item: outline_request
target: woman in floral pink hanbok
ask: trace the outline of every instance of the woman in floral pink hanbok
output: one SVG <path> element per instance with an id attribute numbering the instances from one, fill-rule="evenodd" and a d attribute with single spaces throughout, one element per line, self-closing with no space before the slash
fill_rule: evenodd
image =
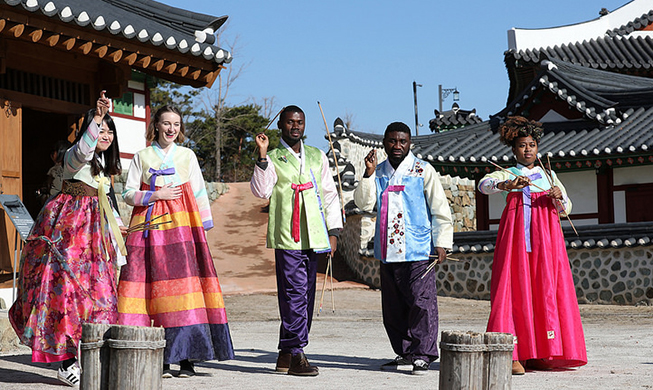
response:
<path id="1" fill-rule="evenodd" d="M 62 362 L 57 378 L 71 386 L 79 384 L 79 371 L 76 358 L 83 323 L 115 323 L 117 319 L 116 276 L 117 263 L 124 254 L 120 223 L 108 197 L 111 175 L 119 174 L 121 169 L 115 125 L 108 113 L 111 101 L 104 96 L 103 90 L 95 108 L 87 113 L 75 143 L 66 153 L 63 163 L 64 179 L 62 191 L 45 205 L 39 214 L 22 253 L 17 299 L 9 311 L 9 318 L 21 342 L 32 349 L 32 362 Z"/>

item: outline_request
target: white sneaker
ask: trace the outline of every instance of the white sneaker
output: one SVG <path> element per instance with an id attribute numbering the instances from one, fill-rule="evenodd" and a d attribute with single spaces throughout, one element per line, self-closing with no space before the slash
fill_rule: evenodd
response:
<path id="1" fill-rule="evenodd" d="M 70 365 L 66 370 L 59 366 L 57 373 L 57 379 L 66 384 L 72 387 L 78 387 L 80 380 L 80 369 L 75 362 L 74 364 Z"/>
<path id="2" fill-rule="evenodd" d="M 413 362 L 413 367 L 412 374 L 415 375 L 425 375 L 428 373 L 429 365 L 426 361 L 421 359 L 418 359 Z"/>

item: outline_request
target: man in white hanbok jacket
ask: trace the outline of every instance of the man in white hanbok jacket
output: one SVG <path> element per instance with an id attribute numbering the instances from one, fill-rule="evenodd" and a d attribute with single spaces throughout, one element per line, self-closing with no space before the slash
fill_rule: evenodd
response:
<path id="1" fill-rule="evenodd" d="M 374 245 L 375 257 L 381 261 L 381 281 L 383 322 L 393 348 L 398 357 L 382 366 L 383 370 L 397 369 L 400 365 L 413 365 L 413 374 L 427 374 L 429 364 L 439 357 L 437 346 L 438 322 L 436 272 L 426 272 L 430 258 L 439 263 L 445 259 L 447 250 L 453 246 L 453 227 L 450 209 L 438 175 L 431 165 L 415 157 L 410 151 L 411 139 L 410 128 L 402 122 L 393 122 L 386 129 L 383 142 L 388 159 L 376 166 L 376 151 L 372 150 L 365 158 L 365 173 L 354 193 L 354 200 L 358 207 L 365 211 L 371 211 L 377 206 L 376 232 Z"/>

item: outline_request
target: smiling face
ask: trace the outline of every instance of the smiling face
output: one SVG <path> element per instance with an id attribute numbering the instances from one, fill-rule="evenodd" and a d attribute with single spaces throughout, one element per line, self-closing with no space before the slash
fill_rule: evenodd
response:
<path id="1" fill-rule="evenodd" d="M 538 143 L 530 136 L 525 137 L 519 137 L 515 138 L 514 143 L 512 150 L 516 158 L 517 162 L 529 168 L 533 168 L 537 159 L 538 147 Z"/>
<path id="2" fill-rule="evenodd" d="M 97 143 L 95 151 L 98 153 L 105 151 L 110 147 L 114 139 L 114 132 L 109 127 L 106 121 L 103 121 L 102 126 L 99 133 L 98 143 Z"/>
<path id="3" fill-rule="evenodd" d="M 278 124 L 282 134 L 282 139 L 291 147 L 298 145 L 304 134 L 305 126 L 305 117 L 303 113 L 297 112 L 285 112 L 282 116 Z"/>
<path id="4" fill-rule="evenodd" d="M 396 169 L 410 151 L 411 142 L 411 138 L 409 133 L 397 131 L 389 131 L 383 139 L 384 148 L 389 160 L 390 164 Z"/>
<path id="5" fill-rule="evenodd" d="M 158 131 L 157 141 L 162 148 L 166 149 L 176 141 L 181 129 L 181 119 L 179 115 L 173 112 L 166 112 L 160 115 L 160 119 L 155 126 Z"/>

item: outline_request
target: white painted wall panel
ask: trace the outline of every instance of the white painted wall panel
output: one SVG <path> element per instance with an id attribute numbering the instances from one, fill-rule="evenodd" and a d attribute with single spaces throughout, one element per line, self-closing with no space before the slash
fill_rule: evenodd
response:
<path id="1" fill-rule="evenodd" d="M 131 153 L 133 154 L 146 147 L 145 133 L 146 129 L 145 122 L 133 120 L 117 117 L 113 117 L 117 130 L 119 141 L 119 145 L 121 153 Z"/>
<path id="2" fill-rule="evenodd" d="M 134 93 L 133 98 L 134 96 L 134 104 L 133 108 L 134 112 L 134 117 L 139 118 L 146 118 L 145 95 L 143 94 L 138 93 Z"/>
<path id="3" fill-rule="evenodd" d="M 572 202 L 572 214 L 598 213 L 597 184 L 596 174 L 594 170 L 583 171 L 564 173 L 556 173 L 564 186 L 568 195 Z"/>
<path id="4" fill-rule="evenodd" d="M 613 183 L 615 186 L 633 184 L 640 184 L 653 183 L 653 166 L 649 165 L 647 166 L 627 167 L 621 168 L 617 168 L 613 169 Z"/>

